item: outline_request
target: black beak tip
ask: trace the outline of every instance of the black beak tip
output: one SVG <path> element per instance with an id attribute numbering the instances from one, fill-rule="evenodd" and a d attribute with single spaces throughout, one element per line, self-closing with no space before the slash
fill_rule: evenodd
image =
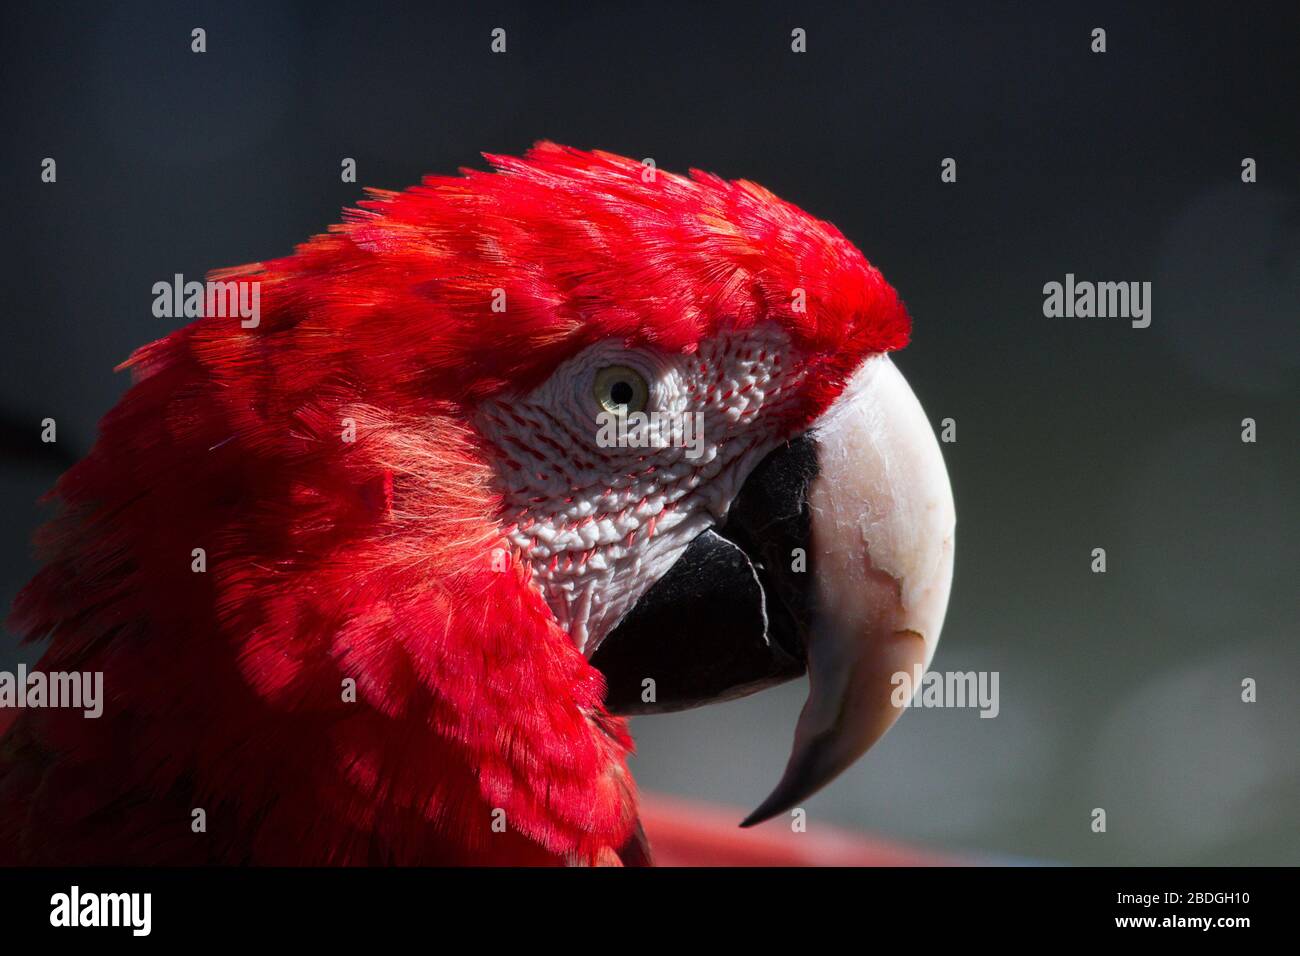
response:
<path id="1" fill-rule="evenodd" d="M 738 828 L 747 829 L 766 821 L 771 818 L 771 814 L 765 814 L 760 813 L 761 807 L 760 810 L 755 810 L 739 823 Z"/>
<path id="2" fill-rule="evenodd" d="M 740 828 L 746 829 L 768 821 L 779 814 L 792 808 L 797 801 L 797 795 L 787 793 L 784 785 L 779 787 L 739 824 Z"/>

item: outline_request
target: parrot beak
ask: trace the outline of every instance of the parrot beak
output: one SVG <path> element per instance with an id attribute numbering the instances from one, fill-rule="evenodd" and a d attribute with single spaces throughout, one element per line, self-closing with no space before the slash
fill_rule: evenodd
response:
<path id="1" fill-rule="evenodd" d="M 780 783 L 741 826 L 753 825 L 792 808 L 835 778 L 888 730 L 909 702 L 898 698 L 896 676 L 929 666 L 945 615 L 953 568 L 955 513 L 950 485 L 937 440 L 912 390 L 887 355 L 876 355 L 864 362 L 839 398 L 806 435 L 771 453 L 750 475 L 722 527 L 702 534 L 597 649 L 591 662 L 606 674 L 610 709 L 628 714 L 674 710 L 745 694 L 808 671 L 809 695 L 798 722 L 792 753 Z M 654 701 L 645 701 L 646 676 L 655 677 Z"/>
<path id="2" fill-rule="evenodd" d="M 741 825 L 754 825 L 788 809 L 835 778 L 882 736 L 902 713 L 895 699 L 893 675 L 926 668 L 935 652 L 946 610 L 953 569 L 955 513 L 951 489 L 937 441 L 915 395 L 890 359 L 883 355 L 868 360 L 817 427 L 820 471 L 809 489 L 816 584 L 814 610 L 805 649 L 811 690 L 798 722 L 791 758 L 776 789 Z"/>

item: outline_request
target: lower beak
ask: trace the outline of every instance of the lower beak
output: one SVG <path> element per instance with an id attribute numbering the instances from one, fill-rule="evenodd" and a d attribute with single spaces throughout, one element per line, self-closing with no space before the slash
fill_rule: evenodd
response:
<path id="1" fill-rule="evenodd" d="M 809 695 L 798 722 L 790 760 L 775 790 L 741 825 L 753 825 L 791 808 L 835 778 L 888 730 L 909 702 L 895 700 L 896 676 L 929 666 L 943 622 L 952 578 L 955 520 L 951 489 L 937 441 L 913 392 L 887 355 L 869 358 L 809 434 L 771 453 L 748 478 L 723 527 L 703 533 L 598 648 L 591 661 L 606 674 L 609 709 L 627 714 L 674 710 L 748 693 L 808 671 Z M 641 694 L 645 676 L 654 676 L 658 692 L 650 703 Z"/>

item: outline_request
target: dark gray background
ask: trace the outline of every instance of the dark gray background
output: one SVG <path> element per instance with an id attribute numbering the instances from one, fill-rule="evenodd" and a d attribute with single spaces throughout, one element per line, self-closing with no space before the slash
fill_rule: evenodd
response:
<path id="1" fill-rule="evenodd" d="M 956 418 L 959 442 L 945 446 L 960 515 L 956 586 L 935 668 L 999 670 L 1002 715 L 982 721 L 974 711 L 914 711 L 852 771 L 806 806 L 811 817 L 926 845 L 996 856 L 1084 862 L 1294 863 L 1300 860 L 1296 432 L 1300 299 L 1300 8 L 1295 4 L 1022 4 L 686 5 L 571 6 L 330 4 L 8 5 L 1 54 L 3 111 L 3 509 L 0 513 L 0 596 L 6 605 L 34 569 L 28 541 L 41 516 L 33 501 L 91 441 L 97 421 L 126 385 L 112 366 L 175 324 L 150 315 L 153 282 L 284 254 L 359 197 L 361 184 L 395 188 L 546 138 L 754 180 L 840 226 L 902 292 L 915 319 L 914 344 L 898 359 L 933 420 Z M 642 786 L 753 807 L 780 774 L 803 692 L 796 684 L 739 703 L 635 722 Z M 1153 326 L 1135 331 L 1124 320 L 1044 318 L 1041 286 L 1070 272 L 1088 279 L 1153 282 Z M 37 656 L 2 640 L 0 669 Z M 59 445 L 39 444 L 39 421 L 57 418 Z M 358 159 L 358 186 L 339 182 L 342 157 Z M 1109 573 L 1089 573 L 1091 548 L 1107 548 Z M 57 185 L 38 181 L 42 157 L 58 159 Z M 489 53 L 489 31 L 507 28 L 508 54 Z M 1259 680 L 1259 703 L 1240 703 L 1241 678 Z M 1092 27 L 1108 29 L 1108 53 L 1089 52 Z M 1090 833 L 1091 808 L 1107 808 L 1109 832 Z M 958 159 L 958 183 L 940 183 L 939 161 Z M 1241 418 L 1258 420 L 1258 444 L 1239 441 Z M 192 27 L 208 30 L 208 53 L 189 52 Z M 808 53 L 790 53 L 790 29 L 808 30 Z M 1244 156 L 1258 160 L 1259 183 L 1240 182 Z"/>

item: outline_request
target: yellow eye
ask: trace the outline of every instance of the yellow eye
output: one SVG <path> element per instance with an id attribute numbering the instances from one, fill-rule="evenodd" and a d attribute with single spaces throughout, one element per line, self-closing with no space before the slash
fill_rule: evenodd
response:
<path id="1" fill-rule="evenodd" d="M 615 365 L 600 369 L 595 377 L 594 394 L 598 405 L 606 412 L 622 415 L 644 411 L 648 402 L 649 390 L 646 380 L 639 372 L 627 366 Z"/>

